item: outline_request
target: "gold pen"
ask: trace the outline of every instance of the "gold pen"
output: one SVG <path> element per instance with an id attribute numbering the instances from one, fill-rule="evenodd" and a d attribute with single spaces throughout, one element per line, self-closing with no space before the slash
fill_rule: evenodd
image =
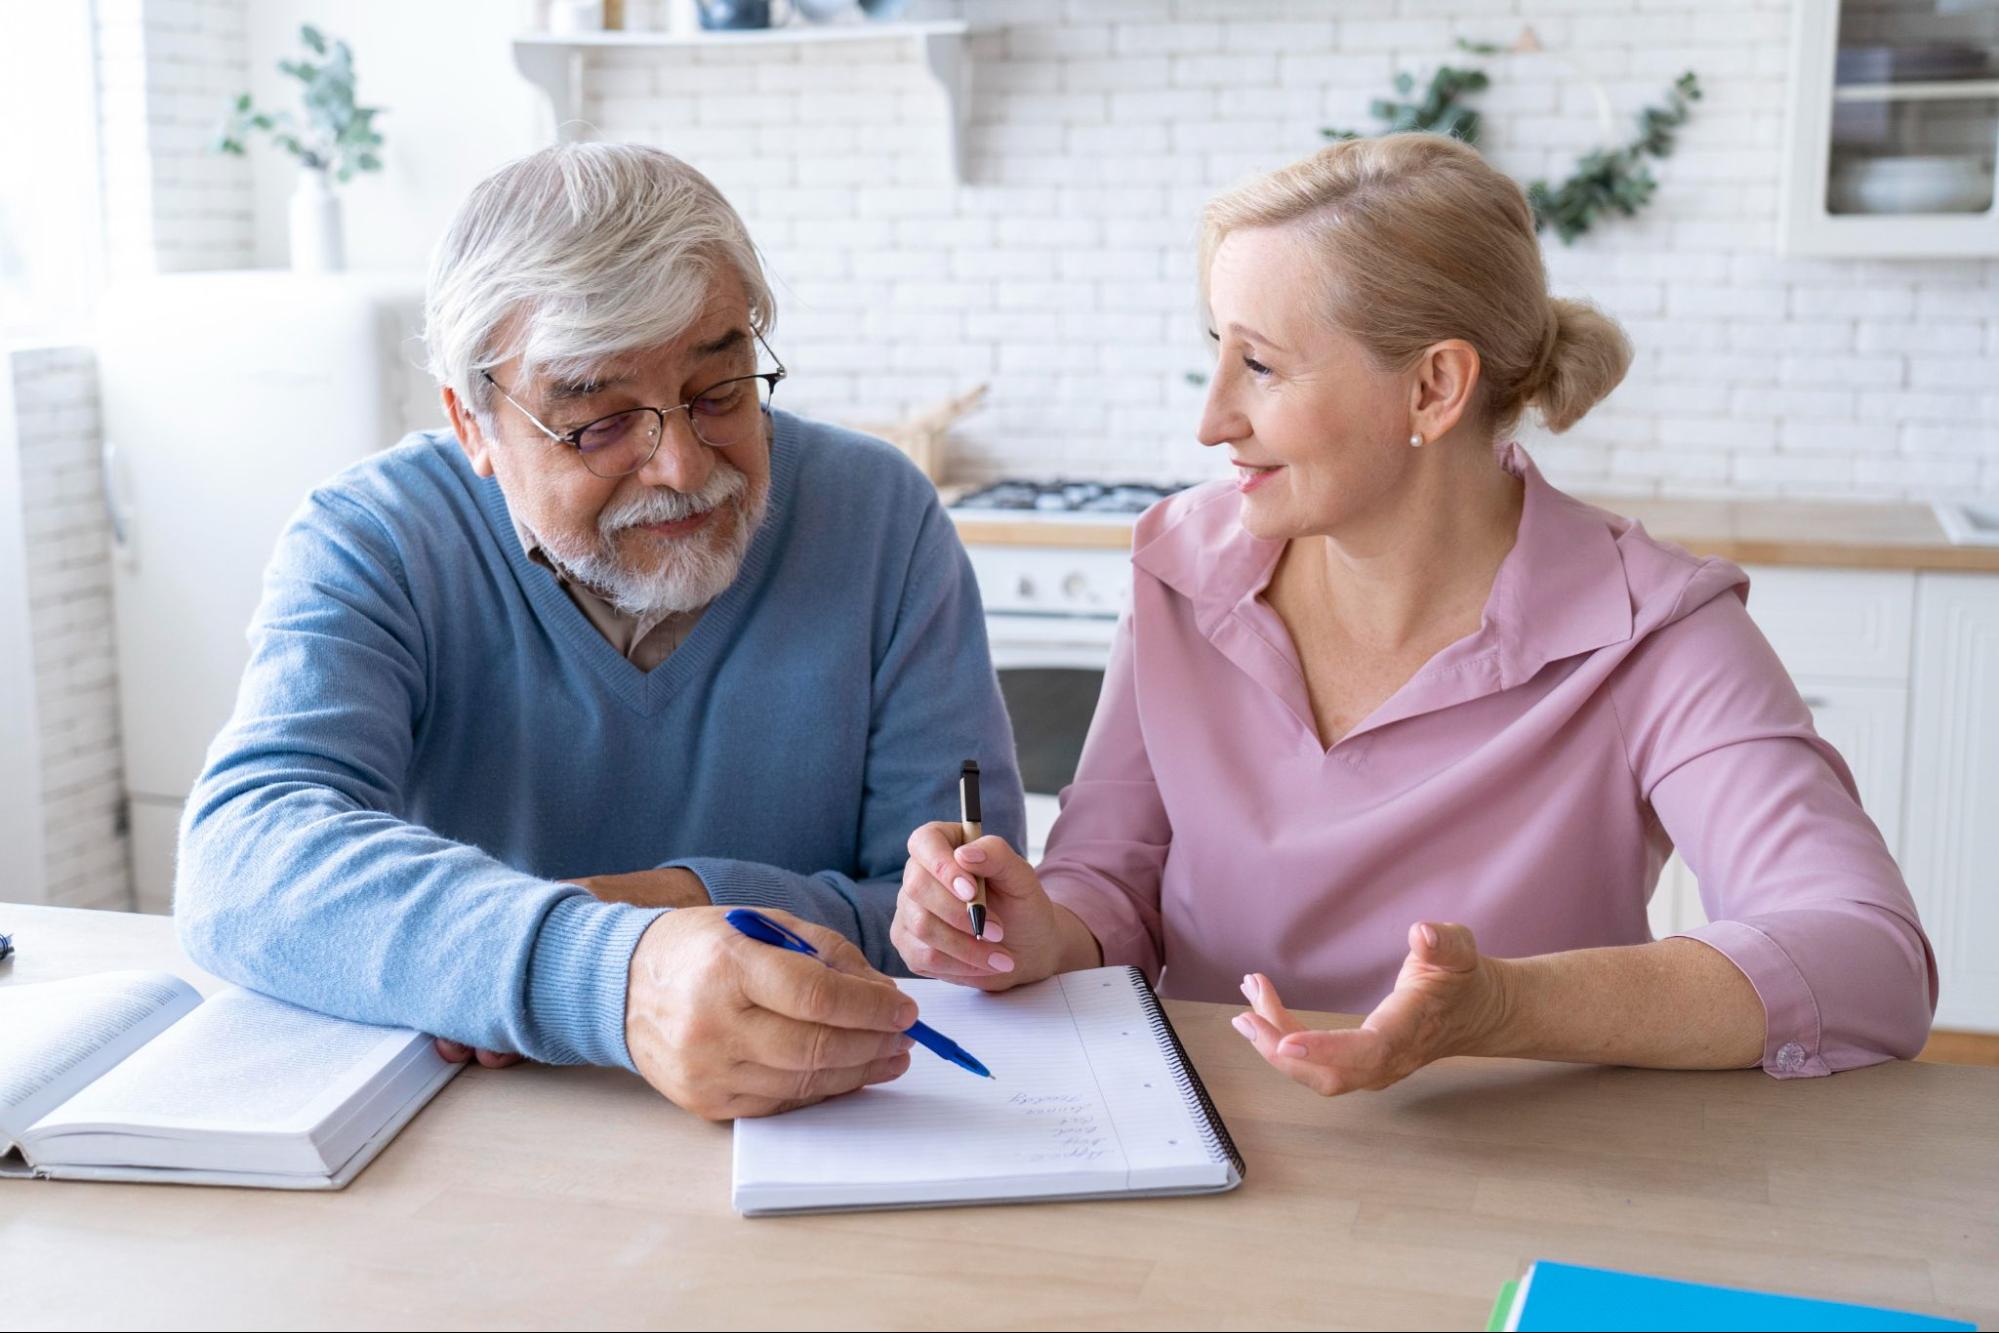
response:
<path id="1" fill-rule="evenodd" d="M 979 767 L 977 761 L 969 759 L 963 762 L 960 775 L 961 827 L 966 845 L 982 836 L 979 784 Z M 975 875 L 969 875 L 976 891 L 968 906 L 969 919 L 974 937 L 982 940 L 987 911 L 985 878 Z"/>

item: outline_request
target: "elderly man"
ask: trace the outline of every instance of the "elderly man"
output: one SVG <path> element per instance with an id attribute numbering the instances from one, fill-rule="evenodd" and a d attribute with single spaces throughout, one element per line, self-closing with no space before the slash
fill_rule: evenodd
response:
<path id="1" fill-rule="evenodd" d="M 774 303 L 738 215 L 702 175 L 665 153 L 630 145 L 565 145 L 515 162 L 476 187 L 438 249 L 428 281 L 426 343 L 454 431 L 420 435 L 335 477 L 306 500 L 273 556 L 235 714 L 214 745 L 182 827 L 176 911 L 187 952 L 215 974 L 337 1016 L 432 1031 L 449 1057 L 626 1065 L 678 1103 L 711 1118 L 767 1113 L 898 1076 L 916 1007 L 870 964 L 900 967 L 888 938 L 908 830 L 953 811 L 959 761 L 976 756 L 987 775 L 986 826 L 1016 838 L 1023 804 L 970 566 L 926 479 L 887 445 L 769 407 L 784 372 L 764 342 Z M 812 940 L 832 966 L 748 940 L 726 924 L 724 904 L 767 908 Z"/>

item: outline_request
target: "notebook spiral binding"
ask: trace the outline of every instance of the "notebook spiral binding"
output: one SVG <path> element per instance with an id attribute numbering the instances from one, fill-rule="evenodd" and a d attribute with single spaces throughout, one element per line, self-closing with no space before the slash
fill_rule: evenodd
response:
<path id="1" fill-rule="evenodd" d="M 1131 979 L 1139 994 L 1149 1025 L 1168 1050 L 1174 1079 L 1182 1095 L 1197 1102 L 1201 1112 L 1197 1127 L 1210 1153 L 1228 1158 L 1240 1178 L 1246 1175 L 1246 1164 L 1153 989 L 1139 969 L 1129 968 Z"/>

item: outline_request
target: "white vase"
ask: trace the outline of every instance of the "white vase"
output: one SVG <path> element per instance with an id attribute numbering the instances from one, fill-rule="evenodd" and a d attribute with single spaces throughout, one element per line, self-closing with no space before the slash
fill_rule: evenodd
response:
<path id="1" fill-rule="evenodd" d="M 307 168 L 300 171 L 298 184 L 290 199 L 289 214 L 291 268 L 296 272 L 336 272 L 344 269 L 344 246 L 340 200 L 335 192 L 328 171 Z"/>

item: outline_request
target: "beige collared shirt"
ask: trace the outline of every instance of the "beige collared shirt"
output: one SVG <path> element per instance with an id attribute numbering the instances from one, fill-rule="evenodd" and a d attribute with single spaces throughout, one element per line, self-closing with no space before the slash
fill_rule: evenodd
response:
<path id="1" fill-rule="evenodd" d="M 622 612 L 587 587 L 571 580 L 541 552 L 537 537 L 512 513 L 515 532 L 527 557 L 553 572 L 565 593 L 613 648 L 642 671 L 650 672 L 666 660 L 682 644 L 698 622 L 705 607 L 685 612 L 637 617 Z"/>

